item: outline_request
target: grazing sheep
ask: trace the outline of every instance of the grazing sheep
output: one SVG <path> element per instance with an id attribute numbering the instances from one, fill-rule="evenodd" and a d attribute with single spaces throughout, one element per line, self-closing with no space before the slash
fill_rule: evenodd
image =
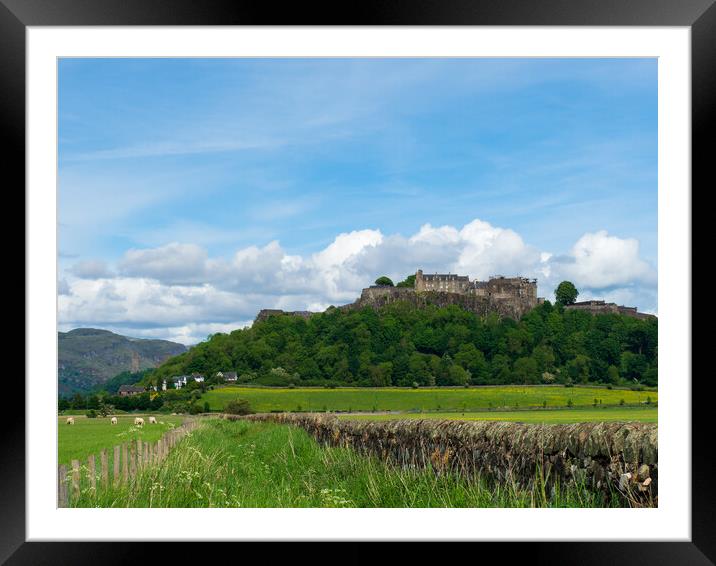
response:
<path id="1" fill-rule="evenodd" d="M 75 424 L 74 417 L 68 417 L 66 421 L 66 423 L 70 425 L 74 425 Z"/>
<path id="2" fill-rule="evenodd" d="M 139 417 L 136 417 L 134 421 L 135 426 L 136 425 L 143 426 L 144 424 L 144 419 Z"/>
<path id="3" fill-rule="evenodd" d="M 149 424 L 157 424 L 157 421 L 155 417 L 154 416 L 150 416 L 149 419 Z"/>
<path id="4" fill-rule="evenodd" d="M 112 425 L 116 425 L 118 422 L 117 418 L 116 417 L 112 417 L 111 419 L 111 423 Z"/>

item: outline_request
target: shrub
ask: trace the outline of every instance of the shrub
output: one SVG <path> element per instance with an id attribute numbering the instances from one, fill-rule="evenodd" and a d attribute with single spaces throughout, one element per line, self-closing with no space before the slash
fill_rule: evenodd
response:
<path id="1" fill-rule="evenodd" d="M 204 405 L 204 411 L 205 413 L 209 413 L 211 411 L 210 406 L 208 402 L 205 402 Z"/>
<path id="2" fill-rule="evenodd" d="M 189 407 L 189 414 L 194 415 L 201 413 L 201 407 L 197 404 L 191 404 Z"/>
<path id="3" fill-rule="evenodd" d="M 414 389 L 418 389 L 419 388 L 419 384 L 418 383 L 414 381 L 411 386 L 413 390 Z"/>
<path id="4" fill-rule="evenodd" d="M 254 412 L 251 408 L 249 401 L 245 399 L 233 399 L 227 403 L 224 409 L 224 412 L 229 414 L 244 415 L 251 414 Z"/>
<path id="5" fill-rule="evenodd" d="M 96 418 L 97 416 L 97 412 L 93 409 L 91 409 L 86 412 L 86 417 L 89 418 Z"/>
<path id="6" fill-rule="evenodd" d="M 620 399 L 619 405 L 621 405 L 621 406 L 625 405 L 625 401 L 622 397 L 622 399 Z"/>
<path id="7" fill-rule="evenodd" d="M 573 402 L 571 398 L 569 400 L 568 398 L 567 405 L 568 407 L 572 407 L 573 406 Z"/>

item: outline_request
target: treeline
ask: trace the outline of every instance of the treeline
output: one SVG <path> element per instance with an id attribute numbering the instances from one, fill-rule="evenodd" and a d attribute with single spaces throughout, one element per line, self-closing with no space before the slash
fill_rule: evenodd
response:
<path id="1" fill-rule="evenodd" d="M 352 311 L 332 309 L 307 319 L 282 315 L 227 334 L 219 333 L 185 353 L 170 359 L 144 379 L 146 384 L 160 384 L 163 378 L 196 372 L 211 376 L 220 371 L 237 371 L 240 383 L 271 385 L 432 386 L 560 383 L 565 384 L 590 383 L 657 386 L 657 318 L 639 319 L 616 314 L 593 315 L 582 311 L 565 309 L 546 301 L 517 321 L 492 315 L 481 317 L 454 306 L 417 309 L 405 303 L 395 303 L 378 310 L 368 308 Z"/>
<path id="2" fill-rule="evenodd" d="M 174 389 L 162 392 L 148 391 L 140 394 L 129 396 L 121 396 L 103 391 L 87 394 L 76 393 L 70 397 L 61 397 L 58 401 L 58 411 L 86 411 L 93 416 L 97 415 L 104 416 L 121 412 L 142 411 L 153 411 L 185 413 L 196 414 L 202 412 L 209 412 L 208 403 L 200 403 L 200 397 L 208 387 L 197 384 L 191 384 L 178 390 Z"/>

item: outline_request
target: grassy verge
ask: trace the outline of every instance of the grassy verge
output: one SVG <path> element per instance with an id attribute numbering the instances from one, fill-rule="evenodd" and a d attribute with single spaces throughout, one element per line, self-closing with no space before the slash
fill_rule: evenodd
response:
<path id="1" fill-rule="evenodd" d="M 117 416 L 118 425 L 111 425 L 109 417 L 89 419 L 83 416 L 75 416 L 75 425 L 66 425 L 66 416 L 58 418 L 58 464 L 69 464 L 72 459 L 84 460 L 91 454 L 97 454 L 103 449 L 110 449 L 114 446 L 139 438 L 143 441 L 153 442 L 159 439 L 167 430 L 181 424 L 183 417 L 179 416 L 156 415 L 157 424 L 148 424 L 148 415 L 143 415 L 146 424 L 142 427 L 135 427 L 133 423 L 136 415 Z"/>
<path id="2" fill-rule="evenodd" d="M 370 420 L 423 419 L 440 419 L 478 421 L 504 421 L 528 423 L 543 423 L 550 424 L 592 422 L 657 422 L 658 410 L 653 405 L 649 407 L 616 407 L 557 409 L 536 409 L 516 411 L 488 411 L 459 413 L 455 412 L 437 412 L 377 414 L 362 414 L 340 415 L 339 418 L 355 420 Z"/>
<path id="3" fill-rule="evenodd" d="M 421 411 L 442 411 L 465 412 L 493 409 L 520 409 L 536 407 L 565 408 L 571 403 L 574 407 L 591 407 L 596 399 L 599 406 L 639 405 L 658 402 L 658 391 L 639 391 L 586 387 L 538 386 L 511 386 L 464 388 L 425 388 L 415 389 L 393 388 L 342 388 L 332 389 L 310 388 L 267 388 L 227 386 L 206 392 L 202 397 L 200 403 L 208 401 L 212 410 L 222 410 L 228 401 L 238 398 L 247 399 L 257 412 L 286 411 Z"/>
<path id="4" fill-rule="evenodd" d="M 330 507 L 597 507 L 617 505 L 615 498 L 608 501 L 582 487 L 562 490 L 557 486 L 554 494 L 547 495 L 540 486 L 527 490 L 511 485 L 492 485 L 480 478 L 467 479 L 453 474 L 437 474 L 431 469 L 401 469 L 374 458 L 359 455 L 351 449 L 321 447 L 301 429 L 272 423 L 215 420 L 206 422 L 178 445 L 161 465 L 142 471 L 131 486 L 103 491 L 95 495 L 85 488 L 75 505 L 86 507 Z"/>

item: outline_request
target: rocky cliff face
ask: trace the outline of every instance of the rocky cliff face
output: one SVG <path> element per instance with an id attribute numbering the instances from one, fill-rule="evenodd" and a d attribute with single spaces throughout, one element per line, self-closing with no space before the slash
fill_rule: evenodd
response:
<path id="1" fill-rule="evenodd" d="M 401 288 L 377 286 L 364 289 L 359 299 L 355 302 L 340 308 L 346 309 L 361 308 L 366 306 L 378 308 L 397 301 L 405 301 L 418 308 L 422 308 L 428 305 L 443 307 L 454 305 L 481 316 L 493 313 L 516 320 L 537 305 L 528 300 L 515 297 L 506 298 L 484 297 L 464 294 L 432 291 L 424 292 L 417 292 L 409 288 Z"/>
<path id="2" fill-rule="evenodd" d="M 79 391 L 87 391 L 124 371 L 137 371 L 158 366 L 169 357 L 185 352 L 187 349 L 184 345 L 164 340 L 138 339 L 129 338 L 102 329 L 80 328 L 66 333 L 58 332 L 58 374 L 60 395 L 66 395 Z"/>

